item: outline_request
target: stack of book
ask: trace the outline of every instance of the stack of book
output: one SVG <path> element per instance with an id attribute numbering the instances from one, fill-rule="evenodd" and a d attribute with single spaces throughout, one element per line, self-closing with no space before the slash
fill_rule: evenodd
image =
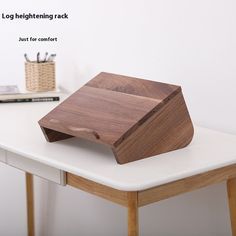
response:
<path id="1" fill-rule="evenodd" d="M 20 90 L 17 85 L 11 85 L 7 86 L 0 86 L 0 103 L 9 103 L 28 102 L 44 102 L 59 101 L 60 99 L 59 94 L 60 94 L 58 90 L 47 92 L 38 92 L 36 93 L 24 91 L 20 91 Z"/>

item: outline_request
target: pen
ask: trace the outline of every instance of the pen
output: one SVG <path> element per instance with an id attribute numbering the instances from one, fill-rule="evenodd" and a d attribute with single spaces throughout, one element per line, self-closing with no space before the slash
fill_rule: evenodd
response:
<path id="1" fill-rule="evenodd" d="M 49 58 L 48 56 L 49 55 L 48 52 L 45 53 L 43 58 L 41 61 L 40 56 L 40 52 L 38 52 L 36 56 L 36 63 L 40 63 L 53 62 L 56 56 L 56 54 L 50 54 Z M 29 58 L 26 52 L 24 55 L 26 62 L 32 62 Z"/>
<path id="2" fill-rule="evenodd" d="M 25 52 L 24 56 L 26 60 L 26 62 L 31 62 L 29 59 L 27 54 Z"/>
<path id="3" fill-rule="evenodd" d="M 43 62 L 46 62 L 47 60 L 48 52 L 46 52 L 45 55 Z"/>
<path id="4" fill-rule="evenodd" d="M 37 63 L 40 63 L 40 52 L 38 52 L 37 55 Z"/>

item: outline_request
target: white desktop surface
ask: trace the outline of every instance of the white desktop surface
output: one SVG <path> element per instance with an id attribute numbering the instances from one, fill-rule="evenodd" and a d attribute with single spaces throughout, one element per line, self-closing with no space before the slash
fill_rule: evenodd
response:
<path id="1" fill-rule="evenodd" d="M 236 136 L 198 127 L 195 127 L 195 133 L 192 143 L 186 148 L 122 165 L 117 164 L 112 152 L 109 148 L 102 145 L 76 138 L 50 143 L 46 141 L 40 128 L 37 121 L 54 107 L 60 103 L 57 102 L 44 103 L 28 103 L 0 104 L 0 148 L 18 154 L 22 156 L 65 171 L 113 188 L 126 191 L 140 191 L 204 172 L 236 163 Z"/>

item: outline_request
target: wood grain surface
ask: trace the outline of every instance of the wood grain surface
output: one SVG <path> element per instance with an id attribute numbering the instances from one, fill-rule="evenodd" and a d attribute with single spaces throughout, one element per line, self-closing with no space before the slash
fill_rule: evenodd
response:
<path id="1" fill-rule="evenodd" d="M 103 72 L 101 72 L 95 77 L 86 84 L 86 86 L 89 86 L 104 89 L 111 90 L 116 92 L 120 92 L 128 94 L 131 94 L 143 97 L 151 98 L 164 101 L 167 99 L 169 99 L 181 90 L 180 86 L 173 85 L 159 82 L 147 80 L 137 78 L 126 76 Z"/>
<path id="2" fill-rule="evenodd" d="M 236 236 L 236 178 L 232 178 L 227 181 L 227 185 L 228 199 L 230 213 L 231 225 L 232 232 L 232 236 Z"/>
<path id="3" fill-rule="evenodd" d="M 181 92 L 174 97 L 162 108 L 158 111 L 149 119 L 141 126 L 137 129 L 126 139 L 122 143 L 117 146 L 113 147 L 113 151 L 118 163 L 123 164 L 132 161 L 156 155 L 181 148 L 185 147 L 187 145 L 191 142 L 193 135 L 193 128 L 191 120 L 187 109 Z"/>
<path id="4" fill-rule="evenodd" d="M 229 203 L 232 207 L 233 211 L 232 213 L 233 219 L 236 223 L 236 208 L 232 206 L 236 206 L 236 192 L 235 187 L 236 179 L 235 181 L 236 175 L 236 164 L 216 169 L 192 176 L 172 182 L 152 188 L 145 190 L 139 192 L 139 207 L 143 206 L 166 199 L 170 198 L 183 193 L 189 192 L 214 184 L 220 183 L 230 179 L 235 179 L 228 182 Z M 236 231 L 236 224 L 235 228 Z"/>
<path id="5" fill-rule="evenodd" d="M 109 187 L 92 181 L 76 175 L 69 173 L 67 173 L 67 184 L 71 186 L 79 189 L 92 194 L 108 200 L 119 204 L 124 206 L 128 206 L 128 192 L 115 189 Z"/>
<path id="6" fill-rule="evenodd" d="M 52 129 L 62 133 L 68 134 L 72 136 L 88 138 L 96 142 L 112 145 L 120 139 L 126 132 L 128 130 L 143 118 L 147 113 L 155 108 L 160 102 L 159 100 L 150 99 L 143 97 L 119 93 L 107 90 L 84 86 L 65 101 L 40 121 L 40 125 L 46 128 Z M 75 128 L 86 128 L 94 131 L 99 135 L 100 139 L 96 140 L 93 136 L 89 135 L 84 132 L 76 132 Z M 74 126 L 74 129 L 70 128 Z"/>
<path id="7" fill-rule="evenodd" d="M 184 147 L 191 141 L 193 134 L 193 127 L 183 96 L 180 86 L 171 85 L 152 81 L 134 78 L 102 72 L 73 94 L 39 121 L 41 127 L 47 140 L 51 142 L 73 137 L 85 138 L 94 142 L 105 144 L 111 147 L 118 163 L 122 164 Z"/>
<path id="8" fill-rule="evenodd" d="M 138 200 L 138 192 L 130 192 L 126 193 L 128 194 L 128 236 L 138 236 L 139 234 L 139 217 Z"/>
<path id="9" fill-rule="evenodd" d="M 34 213 L 34 188 L 33 175 L 29 173 L 25 173 L 26 183 L 26 189 L 27 211 L 27 220 L 28 232 L 28 236 L 34 236 L 35 234 L 35 230 Z"/>

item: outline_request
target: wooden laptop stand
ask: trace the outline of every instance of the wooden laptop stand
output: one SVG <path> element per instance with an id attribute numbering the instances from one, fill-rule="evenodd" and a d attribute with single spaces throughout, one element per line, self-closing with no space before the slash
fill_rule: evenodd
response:
<path id="1" fill-rule="evenodd" d="M 185 147 L 191 142 L 193 135 L 193 127 L 184 99 L 180 86 L 173 85 L 140 79 L 102 72 L 95 77 L 68 98 L 39 121 L 41 127 L 47 140 L 52 142 L 73 137 L 79 137 L 110 146 L 115 156 L 118 163 L 122 164 L 152 156 Z"/>

